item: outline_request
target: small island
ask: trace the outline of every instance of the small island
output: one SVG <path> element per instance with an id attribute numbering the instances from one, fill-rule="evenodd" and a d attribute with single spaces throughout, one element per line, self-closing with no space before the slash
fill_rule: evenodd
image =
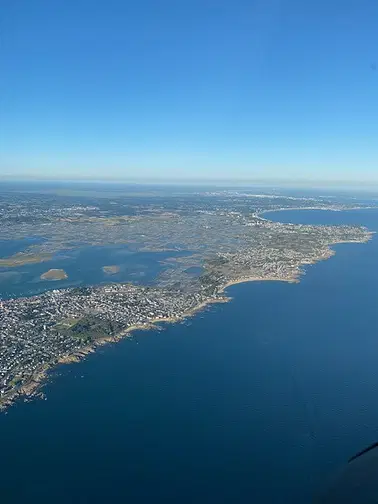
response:
<path id="1" fill-rule="evenodd" d="M 111 265 L 107 266 L 103 266 L 102 269 L 104 273 L 108 275 L 112 275 L 117 273 L 120 271 L 120 267 L 117 265 Z"/>
<path id="2" fill-rule="evenodd" d="M 51 269 L 44 273 L 40 276 L 41 280 L 52 280 L 50 281 L 63 280 L 68 278 L 68 277 L 66 273 L 63 269 Z"/>

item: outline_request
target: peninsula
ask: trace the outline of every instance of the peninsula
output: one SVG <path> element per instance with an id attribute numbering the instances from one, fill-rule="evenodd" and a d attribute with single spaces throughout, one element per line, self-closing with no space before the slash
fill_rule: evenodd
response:
<path id="1" fill-rule="evenodd" d="M 51 254 L 45 253 L 33 254 L 35 253 L 18 253 L 8 258 L 4 258 L 0 259 L 0 267 L 17 267 L 29 264 L 35 264 L 51 260 L 52 256 Z"/>
<path id="2" fill-rule="evenodd" d="M 37 391 L 47 369 L 61 362 L 67 362 L 81 358 L 98 345 L 110 340 L 114 341 L 133 330 L 147 328 L 159 321 L 173 322 L 189 316 L 210 303 L 228 301 L 223 293 L 226 287 L 239 282 L 259 280 L 298 282 L 303 265 L 326 259 L 334 253 L 329 246 L 341 242 L 367 242 L 371 237 L 371 233 L 359 227 L 305 226 L 275 224 L 253 217 L 245 230 L 258 226 L 262 229 L 268 225 L 270 238 L 264 246 L 246 247 L 241 245 L 238 252 L 218 252 L 206 261 L 204 273 L 183 288 L 161 287 L 145 287 L 129 284 L 114 284 L 103 286 L 53 290 L 37 296 L 9 300 L 1 302 L 0 329 L 2 341 L 0 357 L 0 405 L 4 408 L 21 395 L 32 395 Z M 271 234 L 274 228 L 276 236 Z"/>
<path id="3" fill-rule="evenodd" d="M 20 396 L 33 395 L 38 389 L 47 369 L 61 363 L 80 359 L 98 345 L 110 340 L 114 341 L 136 329 L 144 329 L 159 321 L 173 322 L 191 315 L 211 303 L 228 301 L 223 291 L 230 285 L 244 281 L 265 280 L 298 282 L 305 266 L 330 257 L 335 251 L 330 247 L 337 243 L 366 243 L 373 234 L 361 226 L 322 226 L 273 222 L 260 216 L 267 211 L 288 208 L 314 208 L 338 210 L 355 207 L 356 200 L 339 202 L 320 198 L 300 198 L 275 194 L 257 195 L 248 191 L 221 190 L 216 192 L 186 193 L 180 188 L 180 192 L 150 196 L 135 195 L 83 198 L 65 196 L 59 199 L 48 194 L 3 194 L 0 212 L 0 227 L 3 239 L 10 242 L 9 250 L 17 250 L 12 242 L 32 236 L 41 239 L 24 251 L 0 260 L 0 269 L 13 268 L 20 276 L 35 263 L 49 260 L 53 255 L 71 251 L 79 258 L 83 251 L 89 262 L 93 256 L 93 272 L 101 268 L 108 277 L 110 283 L 88 286 L 80 275 L 80 259 L 75 272 L 81 287 L 57 289 L 55 281 L 68 278 L 64 269 L 50 269 L 41 275 L 41 280 L 51 280 L 51 289 L 38 295 L 0 299 L 0 403 L 3 408 Z M 155 252 L 160 269 L 155 279 L 147 284 L 117 283 L 115 274 L 120 270 L 112 261 L 126 265 L 131 256 L 135 270 L 144 267 L 144 258 L 149 261 Z M 107 266 L 98 265 L 98 254 Z M 6 298 L 8 293 L 4 288 L 3 294 Z"/>

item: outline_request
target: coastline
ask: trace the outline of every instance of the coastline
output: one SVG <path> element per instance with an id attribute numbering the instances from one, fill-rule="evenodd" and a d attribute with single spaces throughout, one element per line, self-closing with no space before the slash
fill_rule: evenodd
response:
<path id="1" fill-rule="evenodd" d="M 78 363 L 84 359 L 88 355 L 95 352 L 97 348 L 110 343 L 116 343 L 127 337 L 131 337 L 134 331 L 147 331 L 155 329 L 158 323 L 176 323 L 188 319 L 204 309 L 211 304 L 225 303 L 231 300 L 231 298 L 223 297 L 217 298 L 209 298 L 181 315 L 176 317 L 156 318 L 149 321 L 129 326 L 122 331 L 113 336 L 108 336 L 98 339 L 91 344 L 81 348 L 77 351 L 73 353 L 61 356 L 56 362 L 44 365 L 40 370 L 36 370 L 31 380 L 23 385 L 5 398 L 0 400 L 0 413 L 22 398 L 26 402 L 30 401 L 32 398 L 43 397 L 43 395 L 40 391 L 40 387 L 46 384 L 49 371 L 56 368 L 61 365 Z"/>
<path id="2" fill-rule="evenodd" d="M 344 208 L 311 206 L 306 207 L 284 207 L 275 209 L 265 210 L 256 213 L 255 216 L 264 220 L 271 220 L 260 216 L 271 213 L 286 211 L 315 210 L 328 211 L 339 212 L 343 212 L 361 210 L 378 209 L 378 206 L 370 206 L 362 207 L 360 206 Z M 277 222 L 276 220 L 271 222 Z"/>
<path id="3" fill-rule="evenodd" d="M 271 281 L 291 283 L 300 283 L 299 274 L 298 276 L 291 278 L 269 277 L 259 277 L 255 276 L 251 277 L 244 277 L 227 282 L 219 291 L 219 293 L 223 293 L 226 289 L 235 285 L 244 283 L 264 281 Z"/>
<path id="4" fill-rule="evenodd" d="M 180 322 L 193 316 L 204 309 L 211 304 L 225 303 L 229 302 L 232 298 L 223 296 L 227 288 L 238 284 L 259 281 L 274 281 L 292 283 L 299 283 L 301 276 L 305 273 L 302 267 L 326 260 L 335 255 L 336 253 L 332 246 L 344 243 L 368 243 L 373 237 L 376 231 L 369 231 L 365 239 L 361 240 L 339 240 L 328 244 L 321 255 L 300 264 L 297 269 L 293 271 L 291 276 L 282 277 L 266 276 L 247 276 L 233 279 L 228 281 L 219 287 L 215 295 L 204 300 L 200 303 L 189 310 L 175 317 L 155 318 L 142 323 L 129 326 L 114 336 L 108 336 L 98 339 L 89 345 L 81 348 L 74 353 L 61 356 L 57 361 L 45 365 L 40 369 L 35 371 L 31 379 L 6 397 L 0 400 L 0 412 L 6 410 L 7 407 L 22 399 L 26 402 L 39 396 L 43 398 L 43 394 L 39 389 L 45 384 L 48 377 L 48 372 L 60 365 L 80 362 L 83 359 L 89 354 L 95 352 L 97 348 L 109 343 L 115 343 L 126 337 L 131 337 L 133 331 L 137 331 L 154 329 L 158 323 L 173 323 Z"/>

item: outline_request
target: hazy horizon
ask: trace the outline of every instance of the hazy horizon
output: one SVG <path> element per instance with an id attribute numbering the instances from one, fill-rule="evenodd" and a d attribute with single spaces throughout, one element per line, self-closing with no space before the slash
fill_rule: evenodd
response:
<path id="1" fill-rule="evenodd" d="M 176 185 L 178 186 L 187 185 L 231 187 L 258 187 L 265 188 L 263 187 L 318 189 L 333 189 L 378 190 L 378 179 L 374 181 L 352 180 L 330 180 L 275 178 L 246 179 L 226 178 L 193 178 L 135 177 L 124 178 L 116 177 L 67 177 L 69 178 L 57 177 L 23 176 L 4 176 L 0 175 L 0 181 L 7 183 L 27 183 L 68 184 L 100 184 L 141 185 Z"/>

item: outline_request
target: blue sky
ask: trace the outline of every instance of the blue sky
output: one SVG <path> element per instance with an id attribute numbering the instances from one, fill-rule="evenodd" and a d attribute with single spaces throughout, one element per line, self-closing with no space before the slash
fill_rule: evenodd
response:
<path id="1" fill-rule="evenodd" d="M 3 0 L 2 5 L 2 34 L 0 94 L 0 175 L 56 177 L 174 178 L 241 179 L 271 178 L 378 181 L 378 0 L 130 0 Z"/>

